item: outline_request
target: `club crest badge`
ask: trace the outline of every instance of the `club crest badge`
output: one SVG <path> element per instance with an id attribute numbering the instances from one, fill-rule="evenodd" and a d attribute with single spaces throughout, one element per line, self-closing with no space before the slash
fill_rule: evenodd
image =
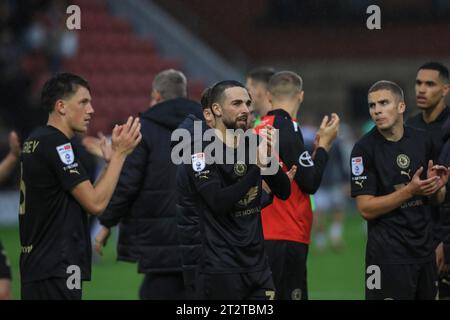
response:
<path id="1" fill-rule="evenodd" d="M 408 156 L 404 154 L 400 154 L 399 156 L 398 154 L 396 161 L 398 166 L 402 169 L 406 169 L 408 168 L 410 164 L 410 160 Z"/>
<path id="2" fill-rule="evenodd" d="M 64 164 L 69 165 L 73 163 L 75 159 L 72 146 L 71 147 L 71 143 L 67 143 L 63 145 L 61 145 L 56 147 L 60 159 Z"/>
<path id="3" fill-rule="evenodd" d="M 247 170 L 247 168 L 246 164 L 242 163 L 236 163 L 234 166 L 234 173 L 238 176 L 244 176 L 246 174 Z"/>

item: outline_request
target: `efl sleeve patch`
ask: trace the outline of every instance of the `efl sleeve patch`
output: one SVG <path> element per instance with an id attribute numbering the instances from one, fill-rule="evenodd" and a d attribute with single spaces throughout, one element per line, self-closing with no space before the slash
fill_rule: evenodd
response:
<path id="1" fill-rule="evenodd" d="M 75 159 L 75 158 L 72 146 L 70 142 L 65 144 L 57 146 L 56 149 L 58 153 L 59 157 L 64 164 L 69 165 L 73 163 Z"/>

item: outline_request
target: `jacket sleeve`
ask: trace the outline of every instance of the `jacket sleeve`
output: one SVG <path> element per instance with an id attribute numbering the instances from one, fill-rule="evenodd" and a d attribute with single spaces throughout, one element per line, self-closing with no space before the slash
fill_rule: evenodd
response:
<path id="1" fill-rule="evenodd" d="M 442 234 L 442 238 L 444 247 L 444 252 L 445 264 L 450 264 L 450 183 L 447 183 L 446 189 L 447 189 L 445 201 L 441 206 L 441 227 L 438 231 L 438 239 L 440 234 Z M 450 167 L 450 141 L 445 143 L 442 149 L 439 159 L 438 164 L 446 166 L 446 167 Z"/>
<path id="2" fill-rule="evenodd" d="M 105 211 L 99 218 L 101 224 L 109 228 L 118 224 L 122 218 L 128 214 L 132 204 L 138 195 L 145 173 L 149 151 L 145 141 L 143 140 L 127 158 L 121 172 L 117 186 L 111 199 Z"/>
<path id="3" fill-rule="evenodd" d="M 275 196 L 283 200 L 287 200 L 289 198 L 291 191 L 291 186 L 290 181 L 287 175 L 280 167 L 275 175 L 267 175 L 263 176 L 264 181 L 266 182 Z"/>
<path id="4" fill-rule="evenodd" d="M 315 159 L 313 159 L 305 147 L 303 137 L 299 127 L 295 125 L 289 120 L 277 117 L 274 127 L 279 129 L 279 134 L 280 146 L 279 150 L 281 159 L 289 169 L 294 165 L 297 165 L 297 170 L 294 180 L 302 191 L 309 194 L 314 194 L 317 190 L 319 188 L 328 158 L 328 154 L 323 148 L 319 148 L 316 152 Z"/>

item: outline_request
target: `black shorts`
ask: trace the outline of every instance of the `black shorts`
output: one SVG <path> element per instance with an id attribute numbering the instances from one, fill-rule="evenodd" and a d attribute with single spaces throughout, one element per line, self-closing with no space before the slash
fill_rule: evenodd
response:
<path id="1" fill-rule="evenodd" d="M 265 247 L 273 277 L 276 290 L 275 298 L 278 300 L 308 300 L 307 279 L 307 265 L 308 245 L 306 244 L 291 241 L 277 240 L 265 240 Z"/>
<path id="2" fill-rule="evenodd" d="M 141 300 L 182 300 L 186 299 L 185 287 L 182 272 L 173 272 L 171 273 L 153 273 L 145 274 L 143 281 L 140 288 L 139 295 Z"/>
<path id="3" fill-rule="evenodd" d="M 22 283 L 21 288 L 21 299 L 24 300 L 81 300 L 82 296 L 82 288 L 78 289 L 69 289 L 65 278 L 51 278 L 44 280 Z"/>
<path id="4" fill-rule="evenodd" d="M 11 271 L 7 257 L 1 242 L 0 243 L 0 279 L 11 279 Z"/>
<path id="5" fill-rule="evenodd" d="M 275 293 L 272 279 L 272 275 L 268 266 L 265 270 L 257 272 L 222 274 L 212 274 L 199 272 L 197 279 L 196 289 L 199 299 L 206 300 L 273 300 Z"/>
<path id="6" fill-rule="evenodd" d="M 365 287 L 367 300 L 433 300 L 437 299 L 438 289 L 438 283 L 437 268 L 434 260 L 427 263 L 417 264 L 366 264 L 366 280 Z"/>

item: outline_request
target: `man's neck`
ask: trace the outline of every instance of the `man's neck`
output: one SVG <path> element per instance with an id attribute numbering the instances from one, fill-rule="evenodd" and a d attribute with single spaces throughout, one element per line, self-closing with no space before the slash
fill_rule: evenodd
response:
<path id="1" fill-rule="evenodd" d="M 440 101 L 434 108 L 430 108 L 422 110 L 422 117 L 425 123 L 427 123 L 427 124 L 436 120 L 446 107 L 444 101 Z"/>
<path id="2" fill-rule="evenodd" d="M 46 125 L 54 127 L 60 131 L 69 139 L 70 139 L 74 136 L 74 132 L 59 118 L 58 118 L 54 115 L 50 114 Z"/>
<path id="3" fill-rule="evenodd" d="M 379 130 L 380 134 L 384 136 L 385 139 L 389 141 L 396 142 L 400 140 L 403 137 L 404 133 L 404 127 L 403 122 L 399 122 L 399 123 L 393 126 L 389 129 L 385 130 Z"/>
<path id="4" fill-rule="evenodd" d="M 261 116 L 259 117 L 263 117 L 266 116 L 269 111 L 272 110 L 272 105 L 268 101 L 266 102 L 262 105 L 261 104 L 259 115 Z"/>
<path id="5" fill-rule="evenodd" d="M 298 111 L 300 106 L 296 103 L 294 103 L 283 101 L 274 101 L 273 103 L 274 109 L 276 108 L 278 109 L 282 109 L 289 113 L 292 119 L 295 119 L 297 116 Z"/>

